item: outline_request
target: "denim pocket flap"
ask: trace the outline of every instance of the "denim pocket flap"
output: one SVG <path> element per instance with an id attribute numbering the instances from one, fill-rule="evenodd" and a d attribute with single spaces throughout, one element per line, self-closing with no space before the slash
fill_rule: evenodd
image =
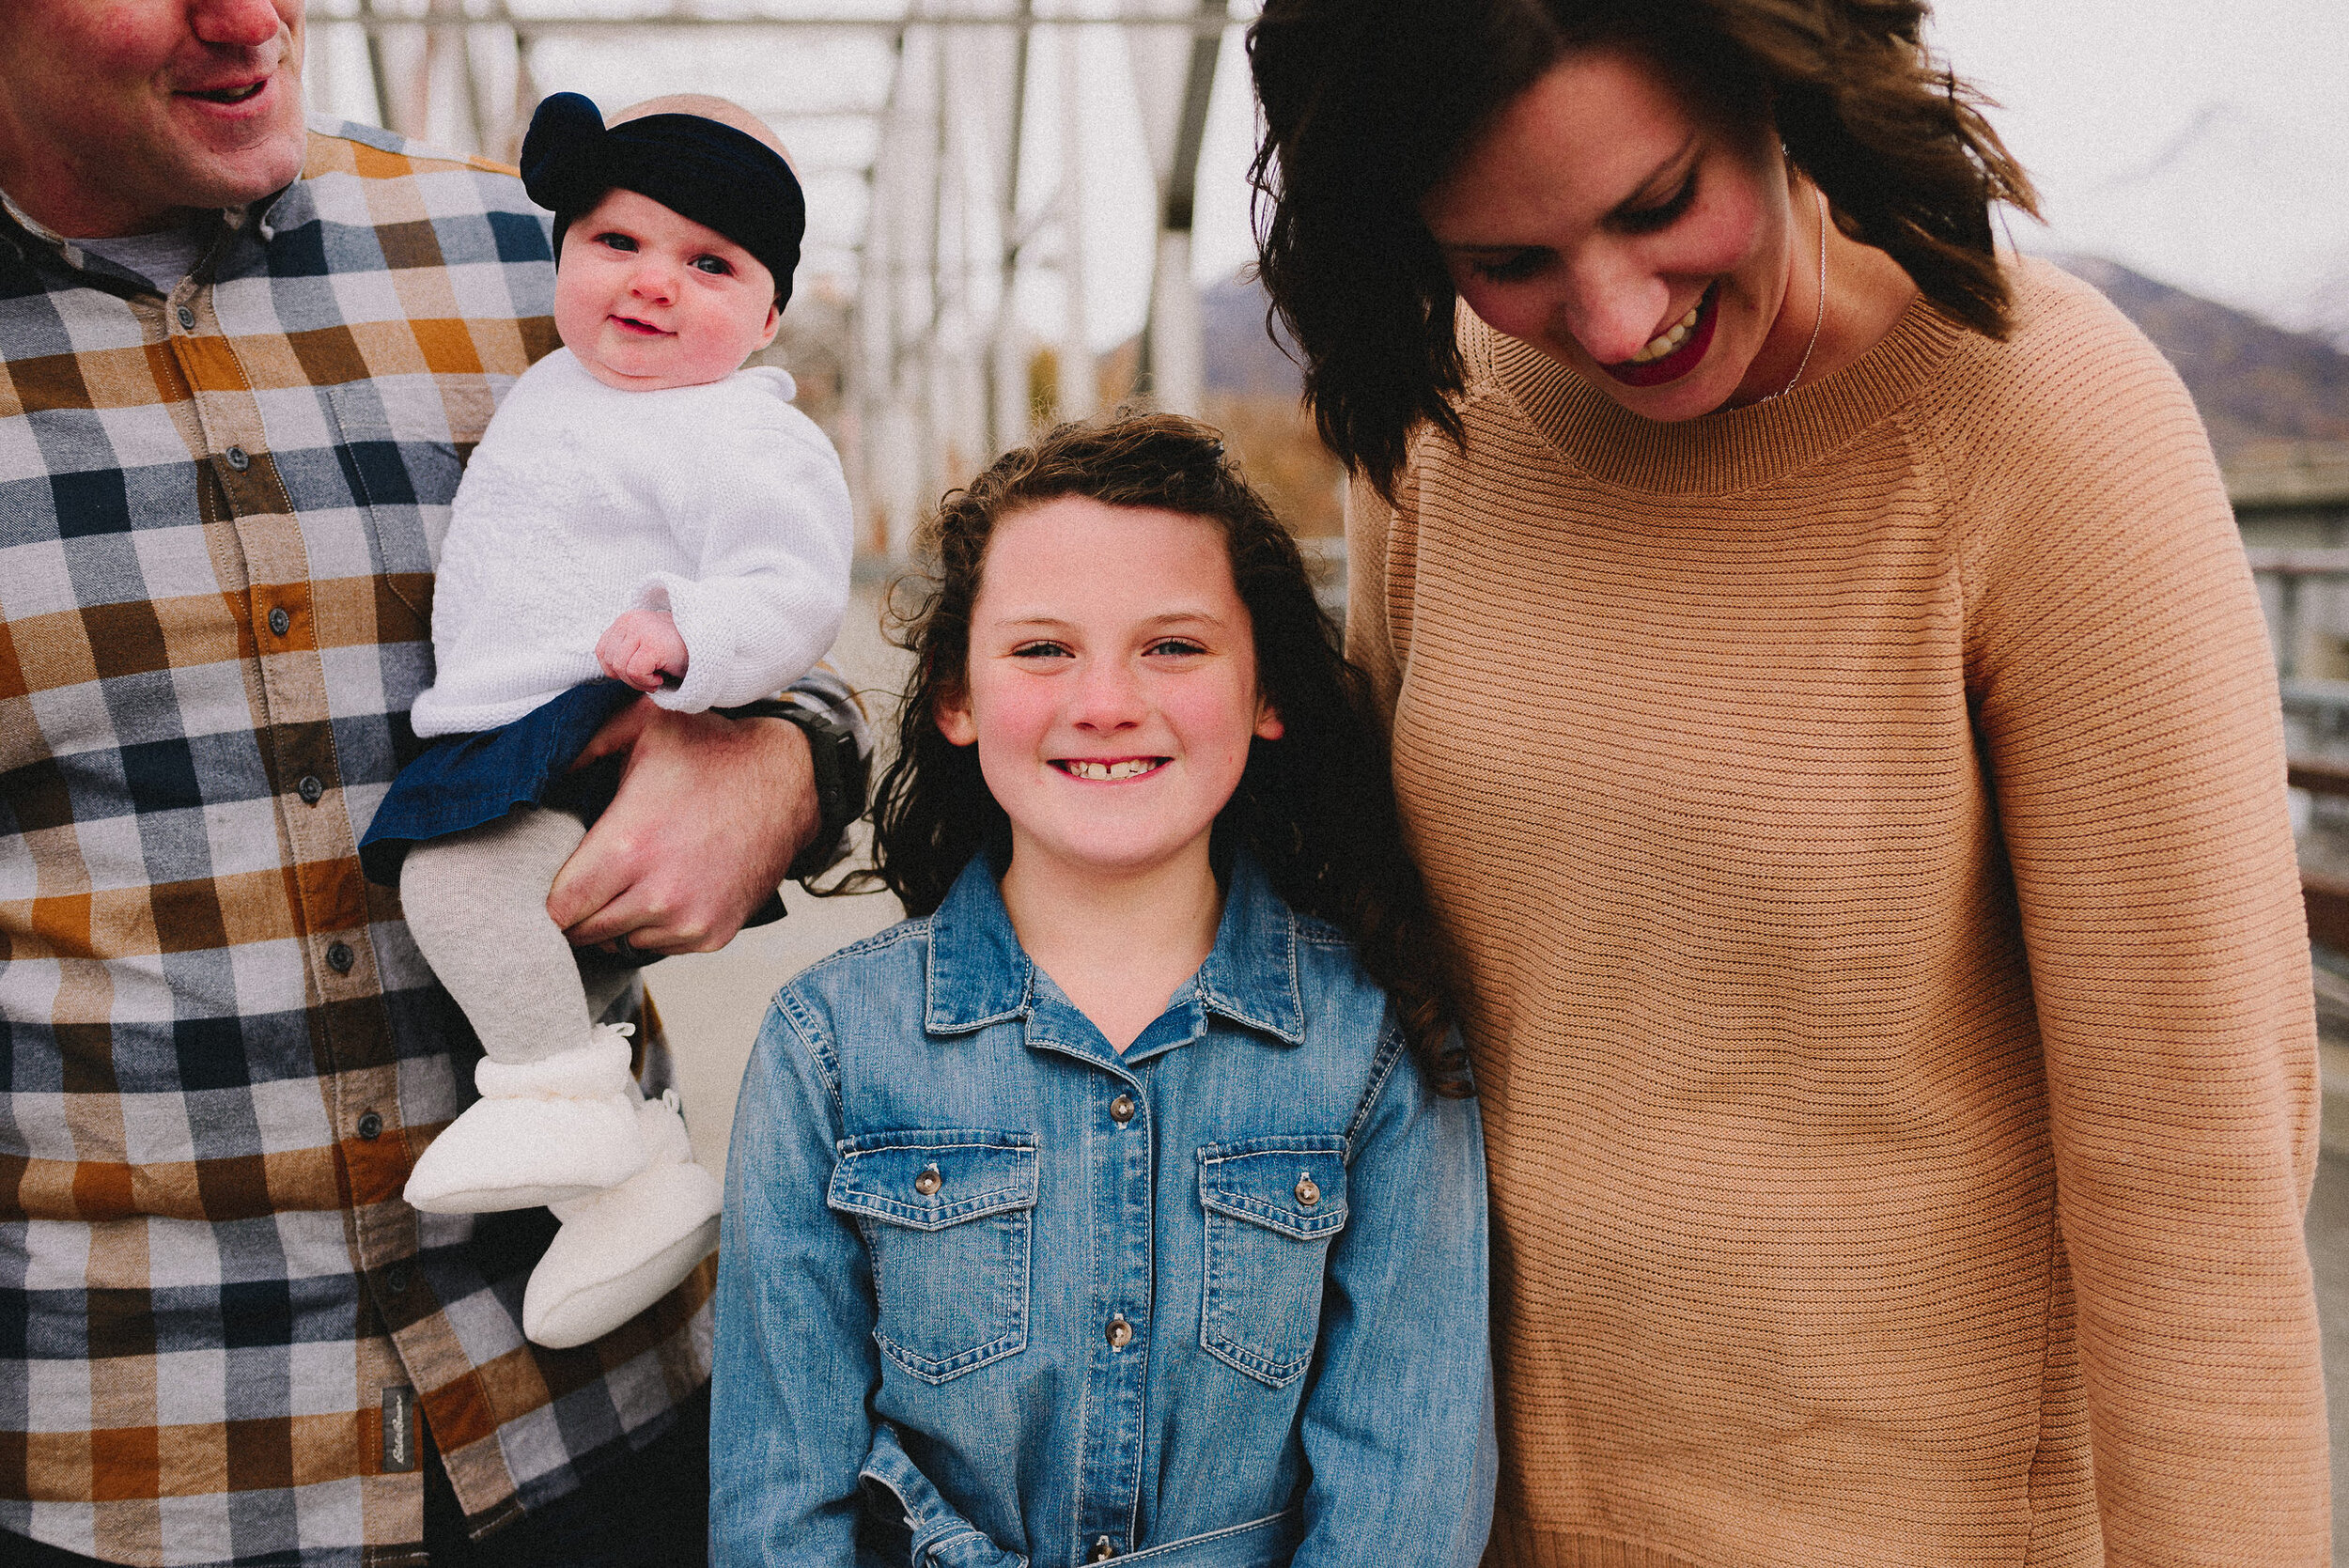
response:
<path id="1" fill-rule="evenodd" d="M 1037 1202 L 1037 1150 L 1032 1135 L 979 1130 L 945 1129 L 878 1133 L 842 1141 L 828 1195 L 830 1208 L 915 1230 L 933 1231 L 992 1214 L 1033 1209 Z"/>
<path id="2" fill-rule="evenodd" d="M 1206 1146 L 1199 1151 L 1202 1204 L 1207 1211 L 1245 1220 L 1299 1240 L 1325 1239 L 1344 1227 L 1347 1217 L 1344 1139 L 1337 1137 L 1288 1137 Z"/>

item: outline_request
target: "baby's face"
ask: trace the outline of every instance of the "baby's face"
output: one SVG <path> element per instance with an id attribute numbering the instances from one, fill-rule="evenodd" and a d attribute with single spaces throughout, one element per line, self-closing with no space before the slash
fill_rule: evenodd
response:
<path id="1" fill-rule="evenodd" d="M 646 391 L 708 383 L 723 379 L 774 337 L 779 318 L 771 272 L 740 245 L 639 193 L 616 188 L 568 226 L 557 277 L 553 317 L 562 341 L 592 376 L 615 389 Z"/>

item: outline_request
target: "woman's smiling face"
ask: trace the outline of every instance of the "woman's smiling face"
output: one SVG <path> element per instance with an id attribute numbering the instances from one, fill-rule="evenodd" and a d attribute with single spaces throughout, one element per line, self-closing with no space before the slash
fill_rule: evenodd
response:
<path id="1" fill-rule="evenodd" d="M 1511 102 L 1420 207 L 1459 294 L 1486 322 L 1567 365 L 1627 410 L 1660 422 L 1686 419 L 1775 392 L 1789 378 L 1812 322 L 1784 320 L 1795 231 L 1786 164 L 1768 124 L 1747 127 L 1695 113 L 1676 85 L 1636 54 L 1598 48 L 1568 54 Z"/>

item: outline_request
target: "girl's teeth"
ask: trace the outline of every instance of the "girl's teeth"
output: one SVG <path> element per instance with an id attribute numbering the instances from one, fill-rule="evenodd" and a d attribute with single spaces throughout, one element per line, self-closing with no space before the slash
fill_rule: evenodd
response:
<path id="1" fill-rule="evenodd" d="M 1693 330 L 1700 317 L 1702 303 L 1693 307 L 1665 334 L 1652 340 L 1632 357 L 1633 364 L 1647 364 L 1667 356 L 1683 345 Z"/>
<path id="2" fill-rule="evenodd" d="M 1066 765 L 1070 772 L 1081 779 L 1098 782 L 1112 782 L 1136 777 L 1152 769 L 1156 765 L 1155 759 L 1127 759 L 1114 763 L 1075 760 Z"/>

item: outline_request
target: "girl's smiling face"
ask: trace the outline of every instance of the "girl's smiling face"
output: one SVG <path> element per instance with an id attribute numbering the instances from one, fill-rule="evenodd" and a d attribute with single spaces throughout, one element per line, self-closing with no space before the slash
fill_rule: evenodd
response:
<path id="1" fill-rule="evenodd" d="M 1493 328 L 1545 350 L 1631 411 L 1659 421 L 1682 420 L 1773 393 L 1791 377 L 1812 325 L 1807 291 L 1801 312 L 1786 312 L 1796 225 L 1786 165 L 1768 124 L 1743 128 L 1695 113 L 1674 84 L 1637 55 L 1597 48 L 1567 54 L 1512 101 L 1420 209 L 1461 298 Z"/>
<path id="2" fill-rule="evenodd" d="M 1234 583 L 1223 528 L 1209 519 L 1152 508 L 1122 507 L 1075 496 L 1054 499 L 1000 520 L 988 543 L 972 615 L 965 690 L 935 714 L 941 732 L 955 745 L 975 745 L 986 784 L 1011 822 L 1015 861 L 1024 875 L 1127 879 L 1195 859 L 1204 873 L 1212 821 L 1238 785 L 1253 737 L 1278 738 L 1283 725 L 1258 696 L 1252 624 Z"/>

